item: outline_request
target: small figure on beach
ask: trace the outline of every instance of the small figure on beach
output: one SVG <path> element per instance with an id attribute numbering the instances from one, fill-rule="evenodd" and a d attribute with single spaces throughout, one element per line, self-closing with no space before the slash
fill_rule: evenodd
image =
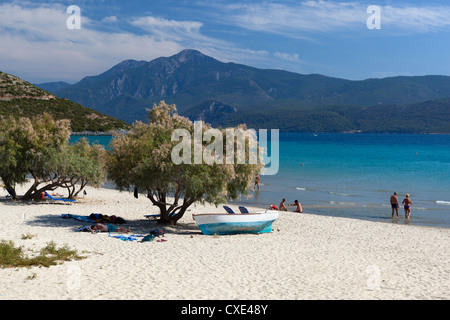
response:
<path id="1" fill-rule="evenodd" d="M 409 194 L 407 194 L 406 193 L 405 198 L 402 203 L 404 206 L 405 214 L 405 218 L 408 219 L 410 218 L 412 202 L 410 198 L 409 199 Z"/>
<path id="2" fill-rule="evenodd" d="M 398 211 L 399 205 L 398 201 L 397 194 L 395 191 L 394 193 L 390 198 L 390 202 L 392 210 L 392 217 L 394 217 L 394 211 L 396 211 L 397 218 L 398 216 Z"/>
<path id="3" fill-rule="evenodd" d="M 260 178 L 258 174 L 256 174 L 255 179 L 254 185 L 253 187 L 254 191 L 257 186 L 258 190 L 260 189 Z"/>
<path id="4" fill-rule="evenodd" d="M 112 224 L 104 224 L 98 223 L 96 224 L 91 226 L 90 228 L 92 232 L 119 232 L 128 233 L 132 231 L 128 228 L 125 228 L 119 227 Z"/>
<path id="5" fill-rule="evenodd" d="M 299 201 L 297 199 L 296 201 L 295 199 L 294 204 L 289 204 L 289 206 L 296 206 L 296 208 L 293 212 L 303 213 L 302 212 L 302 207 Z"/>
<path id="6" fill-rule="evenodd" d="M 282 211 L 288 211 L 290 210 L 286 207 L 285 203 L 286 199 L 284 198 L 283 197 L 282 201 L 279 206 L 279 210 Z"/>
<path id="7" fill-rule="evenodd" d="M 63 197 L 63 195 L 58 193 L 53 192 L 53 193 L 50 194 L 50 196 L 59 197 Z M 41 195 L 41 199 L 45 199 L 45 192 L 42 192 Z"/>

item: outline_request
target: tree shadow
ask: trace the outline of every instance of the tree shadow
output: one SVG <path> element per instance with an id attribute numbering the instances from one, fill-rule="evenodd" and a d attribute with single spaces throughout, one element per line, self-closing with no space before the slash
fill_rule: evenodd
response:
<path id="1" fill-rule="evenodd" d="M 202 233 L 198 226 L 194 223 L 179 223 L 175 225 L 169 225 L 158 223 L 156 228 L 164 230 L 164 232 L 168 234 L 189 235 L 197 235 L 202 234 Z"/>
<path id="2" fill-rule="evenodd" d="M 181 223 L 173 226 L 159 223 L 155 220 L 143 219 L 137 220 L 126 220 L 126 224 L 115 224 L 118 226 L 125 228 L 130 228 L 132 234 L 139 234 L 144 235 L 148 234 L 154 230 L 159 229 L 163 230 L 165 234 L 194 235 L 202 234 L 200 230 L 194 223 Z M 94 225 L 96 222 L 82 221 L 70 218 L 62 218 L 60 215 L 51 214 L 47 215 L 40 215 L 24 222 L 28 225 L 34 226 L 54 228 L 57 227 L 64 228 L 71 227 L 73 232 L 79 232 L 78 228 Z"/>
<path id="3" fill-rule="evenodd" d="M 0 204 L 8 205 L 13 206 L 22 206 L 39 205 L 46 204 L 50 205 L 69 206 L 73 204 L 71 203 L 66 203 L 62 201 L 58 202 L 58 201 L 53 202 L 50 200 L 14 200 L 10 198 L 0 198 Z"/>

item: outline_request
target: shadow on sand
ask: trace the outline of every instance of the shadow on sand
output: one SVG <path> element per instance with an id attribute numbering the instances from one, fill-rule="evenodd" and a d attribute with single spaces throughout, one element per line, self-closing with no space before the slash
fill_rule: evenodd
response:
<path id="1" fill-rule="evenodd" d="M 148 234 L 155 229 L 159 229 L 163 230 L 165 234 L 194 235 L 202 234 L 196 223 L 181 223 L 173 226 L 159 223 L 154 220 L 149 220 L 144 218 L 139 220 L 129 220 L 124 224 L 115 225 L 126 228 L 130 228 L 132 234 L 137 234 L 144 235 Z M 71 227 L 73 232 L 78 232 L 79 227 L 90 226 L 96 223 L 85 221 L 80 221 L 73 219 L 64 219 L 59 215 L 50 214 L 52 215 L 41 215 L 25 221 L 25 223 L 31 226 L 36 226 L 53 228 L 58 227 L 64 228 Z"/>

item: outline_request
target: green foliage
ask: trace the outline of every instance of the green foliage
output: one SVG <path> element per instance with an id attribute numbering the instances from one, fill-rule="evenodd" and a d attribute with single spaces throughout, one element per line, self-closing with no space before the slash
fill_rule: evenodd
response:
<path id="1" fill-rule="evenodd" d="M 337 132 L 360 131 L 370 133 L 450 133 L 450 99 L 445 99 L 406 105 L 373 106 L 369 107 L 345 105 L 335 106 L 274 106 L 270 109 L 263 106 L 252 111 L 239 111 L 235 113 L 220 113 L 220 122 L 216 121 L 215 114 L 205 118 L 205 122 L 211 122 L 225 127 L 234 126 L 244 121 L 251 128 L 279 129 L 283 131 L 312 132 Z M 192 120 L 197 118 L 190 114 Z"/>
<path id="2" fill-rule="evenodd" d="M 49 267 L 58 264 L 58 262 L 76 260 L 84 259 L 74 250 L 72 250 L 66 245 L 58 249 L 53 241 L 49 242 L 46 247 L 42 248 L 38 254 L 32 257 L 26 256 L 23 250 L 23 247 L 16 247 L 12 241 L 8 241 L 2 240 L 0 243 L 0 268 L 17 267 L 23 267 L 40 266 Z"/>
<path id="3" fill-rule="evenodd" d="M 169 223 L 174 223 L 181 218 L 188 207 L 197 201 L 205 201 L 216 204 L 222 203 L 228 198 L 237 198 L 241 193 L 245 193 L 250 185 L 254 176 L 261 169 L 262 164 L 227 164 L 219 164 L 215 162 L 207 165 L 204 160 L 198 164 L 176 164 L 172 161 L 171 154 L 173 148 L 180 142 L 170 140 L 175 129 L 186 129 L 193 138 L 194 124 L 186 118 L 177 115 L 175 107 L 162 102 L 149 111 L 149 123 L 136 122 L 128 134 L 115 136 L 111 143 L 112 148 L 109 153 L 109 173 L 119 190 L 132 190 L 136 188 L 141 191 L 146 193 L 154 205 L 158 206 L 161 212 L 161 221 Z M 203 132 L 211 128 L 205 125 L 201 128 Z M 246 153 L 244 158 L 248 160 L 249 153 Z M 207 144 L 203 141 L 202 148 Z M 225 136 L 225 130 L 220 133 Z"/>
<path id="4" fill-rule="evenodd" d="M 0 177 L 7 189 L 14 194 L 16 199 L 19 198 L 15 194 L 15 185 L 25 183 L 27 174 L 32 176 L 33 183 L 29 189 L 23 196 L 22 200 L 39 199 L 42 192 L 55 189 L 59 187 L 67 188 L 70 197 L 75 197 L 89 182 L 97 186 L 105 179 L 105 171 L 103 167 L 105 159 L 105 151 L 102 147 L 88 144 L 86 140 L 82 140 L 72 146 L 67 143 L 70 135 L 68 120 L 55 120 L 48 114 L 44 113 L 44 115 L 32 118 L 21 118 L 17 120 L 12 117 L 5 119 L 0 119 Z"/>
<path id="5" fill-rule="evenodd" d="M 125 122 L 105 115 L 95 110 L 86 108 L 74 102 L 64 99 L 60 99 L 46 91 L 10 74 L 0 72 L 0 118 L 8 118 L 11 116 L 17 119 L 21 117 L 25 117 L 29 118 L 46 113 L 50 114 L 53 118 L 58 120 L 67 119 L 71 121 L 71 131 L 76 132 L 90 131 L 93 132 L 103 132 L 127 128 L 128 126 Z"/>
<path id="6" fill-rule="evenodd" d="M 123 121 L 104 115 L 99 112 L 82 106 L 69 100 L 56 98 L 48 100 L 44 100 L 28 98 L 21 98 L 4 101 L 0 101 L 0 117 L 5 118 L 12 116 L 17 119 L 20 117 L 26 117 L 30 118 L 43 113 L 49 113 L 55 119 L 61 120 L 66 119 L 70 120 L 70 125 L 71 131 L 76 132 L 90 131 L 93 132 L 105 132 L 120 129 L 125 129 L 129 126 Z"/>

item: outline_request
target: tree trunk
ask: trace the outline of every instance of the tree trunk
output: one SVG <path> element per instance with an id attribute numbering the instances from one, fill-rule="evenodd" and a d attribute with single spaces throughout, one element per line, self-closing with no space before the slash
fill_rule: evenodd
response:
<path id="1" fill-rule="evenodd" d="M 188 207 L 194 203 L 194 200 L 188 199 L 184 199 L 183 204 L 180 206 L 177 205 L 178 199 L 176 198 L 173 204 L 167 208 L 168 204 L 164 202 L 156 200 L 153 194 L 148 190 L 148 198 L 152 201 L 153 205 L 157 206 L 160 211 L 160 219 L 157 221 L 160 223 L 172 225 L 176 225 L 177 221 L 182 218 L 184 214 Z M 165 201 L 167 195 L 163 194 L 159 194 L 158 199 Z"/>
<path id="2" fill-rule="evenodd" d="M 7 184 L 5 184 L 5 188 L 11 196 L 13 200 L 18 200 L 18 198 L 17 194 L 15 190 L 11 185 Z"/>

